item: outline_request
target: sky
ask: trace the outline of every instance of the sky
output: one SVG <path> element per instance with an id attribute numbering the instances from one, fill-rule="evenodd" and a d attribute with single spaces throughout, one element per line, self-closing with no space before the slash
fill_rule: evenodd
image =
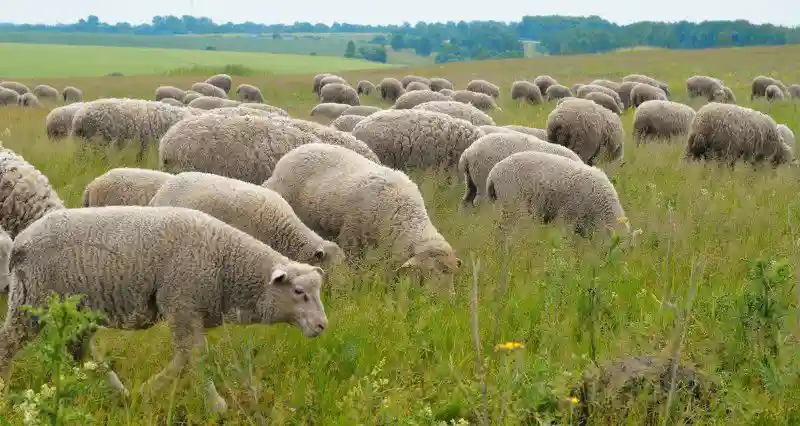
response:
<path id="1" fill-rule="evenodd" d="M 330 24 L 335 21 L 363 24 L 400 24 L 404 22 L 478 20 L 517 21 L 524 15 L 550 15 L 555 14 L 576 16 L 597 15 L 621 25 L 644 20 L 669 21 L 687 20 L 692 21 L 746 19 L 754 23 L 772 23 L 777 25 L 800 26 L 800 9 L 794 0 L 683 0 L 658 1 L 636 0 L 573 0 L 551 1 L 517 0 L 404 0 L 397 1 L 375 0 L 45 0 L 0 0 L 0 22 L 53 24 L 74 22 L 91 14 L 97 15 L 102 21 L 112 23 L 124 21 L 136 24 L 150 21 L 154 15 L 189 15 L 209 17 L 217 23 L 250 21 L 267 24 L 301 21 Z"/>

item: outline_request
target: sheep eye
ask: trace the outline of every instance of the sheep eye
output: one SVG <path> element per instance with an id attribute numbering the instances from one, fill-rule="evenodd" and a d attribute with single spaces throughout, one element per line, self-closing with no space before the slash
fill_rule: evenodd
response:
<path id="1" fill-rule="evenodd" d="M 293 290 L 294 294 L 299 295 L 303 295 L 305 293 L 302 289 L 298 288 L 294 288 Z"/>

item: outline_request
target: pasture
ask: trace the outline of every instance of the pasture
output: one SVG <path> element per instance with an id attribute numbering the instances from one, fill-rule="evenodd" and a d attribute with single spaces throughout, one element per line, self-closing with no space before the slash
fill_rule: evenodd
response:
<path id="1" fill-rule="evenodd" d="M 679 355 L 680 361 L 695 366 L 719 385 L 708 409 L 676 402 L 670 423 L 783 425 L 800 423 L 800 366 L 797 274 L 800 218 L 796 166 L 728 168 L 683 160 L 684 140 L 637 146 L 630 137 L 633 109 L 622 115 L 626 135 L 625 166 L 613 165 L 606 170 L 616 187 L 632 228 L 638 230 L 634 245 L 614 246 L 608 238 L 582 239 L 563 226 L 530 224 L 502 233 L 493 207 L 484 204 L 474 212 L 458 208 L 464 185 L 455 171 L 418 171 L 410 174 L 422 191 L 430 217 L 464 262 L 457 275 L 455 295 L 442 294 L 405 282 L 385 283 L 383 265 L 370 262 L 331 270 L 322 296 L 330 322 L 327 332 L 310 341 L 292 326 L 227 325 L 209 333 L 209 352 L 203 364 L 160 398 L 145 402 L 135 392 L 130 403 L 110 393 L 102 377 L 89 380 L 72 404 L 92 415 L 93 424 L 209 424 L 217 418 L 206 411 L 201 373 L 211 375 L 230 407 L 224 424 L 414 425 L 479 423 L 484 413 L 492 425 L 574 424 L 578 412 L 569 390 L 591 366 L 640 355 Z M 734 90 L 739 104 L 761 110 L 800 134 L 799 101 L 773 103 L 749 100 L 751 78 L 763 73 L 790 83 L 800 82 L 800 46 L 694 51 L 639 50 L 597 55 L 460 63 L 434 67 L 345 71 L 365 64 L 342 60 L 249 54 L 278 75 L 235 77 L 233 82 L 260 86 L 267 102 L 303 119 L 318 101 L 310 88 L 314 71 L 337 71 L 351 83 L 412 74 L 449 78 L 459 89 L 477 77 L 501 85 L 500 110 L 491 114 L 497 123 L 543 128 L 554 104 L 519 105 L 507 93 L 513 81 L 548 73 L 566 86 L 599 78 L 617 80 L 629 73 L 649 74 L 670 84 L 674 100 L 689 103 L 683 82 L 694 73 L 717 76 Z M 238 63 L 221 55 L 245 55 L 225 52 L 192 52 L 172 59 L 177 63 L 153 70 L 169 58 L 166 50 L 154 58 L 153 50 L 59 46 L 46 54 L 27 54 L 0 66 L 0 75 L 21 75 L 20 82 L 81 87 L 87 99 L 122 96 L 152 99 L 159 84 L 186 88 L 203 76 L 154 76 L 97 77 L 110 72 L 161 73 L 186 61 L 206 65 Z M 0 108 L 0 140 L 42 171 L 70 207 L 79 207 L 84 186 L 105 171 L 121 165 L 158 168 L 155 146 L 137 163 L 135 152 L 85 148 L 78 140 L 51 142 L 44 133 L 46 109 Z M 171 356 L 171 336 L 164 325 L 143 332 L 103 330 L 97 339 L 130 390 L 161 369 Z M 38 359 L 29 350 L 17 356 L 8 389 L 37 389 L 49 378 Z M 644 424 L 643 405 L 623 419 L 621 411 L 600 413 L 589 424 Z M 6 404 L 0 413 L 13 424 L 22 424 L 21 414 Z M 509 352 L 494 349 L 502 342 L 520 342 L 525 347 Z M 374 97 L 363 96 L 362 103 L 390 107 Z M 94 49 L 95 55 L 74 55 L 72 49 Z"/>

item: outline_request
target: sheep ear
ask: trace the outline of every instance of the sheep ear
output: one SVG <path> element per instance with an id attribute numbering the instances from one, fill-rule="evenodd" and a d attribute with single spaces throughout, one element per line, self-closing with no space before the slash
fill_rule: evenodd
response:
<path id="1" fill-rule="evenodd" d="M 314 267 L 314 270 L 319 273 L 322 277 L 325 277 L 326 273 L 321 267 Z"/>
<path id="2" fill-rule="evenodd" d="M 324 248 L 320 247 L 315 250 L 313 256 L 316 261 L 323 261 L 325 257 L 326 252 L 325 254 Z"/>
<path id="3" fill-rule="evenodd" d="M 287 278 L 287 274 L 284 270 L 280 269 L 276 269 L 272 272 L 271 279 L 271 284 L 282 284 L 288 281 Z"/>
<path id="4" fill-rule="evenodd" d="M 419 266 L 419 259 L 415 256 L 413 256 L 396 269 L 396 273 L 406 269 L 410 269 Z"/>
<path id="5" fill-rule="evenodd" d="M 456 267 L 459 268 L 461 267 L 463 262 L 462 261 L 460 258 L 456 258 Z"/>

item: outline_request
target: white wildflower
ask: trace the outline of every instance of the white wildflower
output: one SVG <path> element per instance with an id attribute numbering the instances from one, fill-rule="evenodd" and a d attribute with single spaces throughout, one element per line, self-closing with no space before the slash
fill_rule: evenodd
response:
<path id="1" fill-rule="evenodd" d="M 93 371 L 97 369 L 98 367 L 97 363 L 96 363 L 92 361 L 88 361 L 84 363 L 83 368 L 88 371 Z"/>
<path id="2" fill-rule="evenodd" d="M 31 389 L 27 389 L 23 394 L 26 400 L 30 401 L 34 399 L 36 395 L 36 393 Z"/>
<path id="3" fill-rule="evenodd" d="M 43 398 L 50 398 L 54 396 L 55 394 L 55 387 L 51 386 L 49 386 L 46 384 L 42 384 L 40 392 L 40 396 Z"/>

